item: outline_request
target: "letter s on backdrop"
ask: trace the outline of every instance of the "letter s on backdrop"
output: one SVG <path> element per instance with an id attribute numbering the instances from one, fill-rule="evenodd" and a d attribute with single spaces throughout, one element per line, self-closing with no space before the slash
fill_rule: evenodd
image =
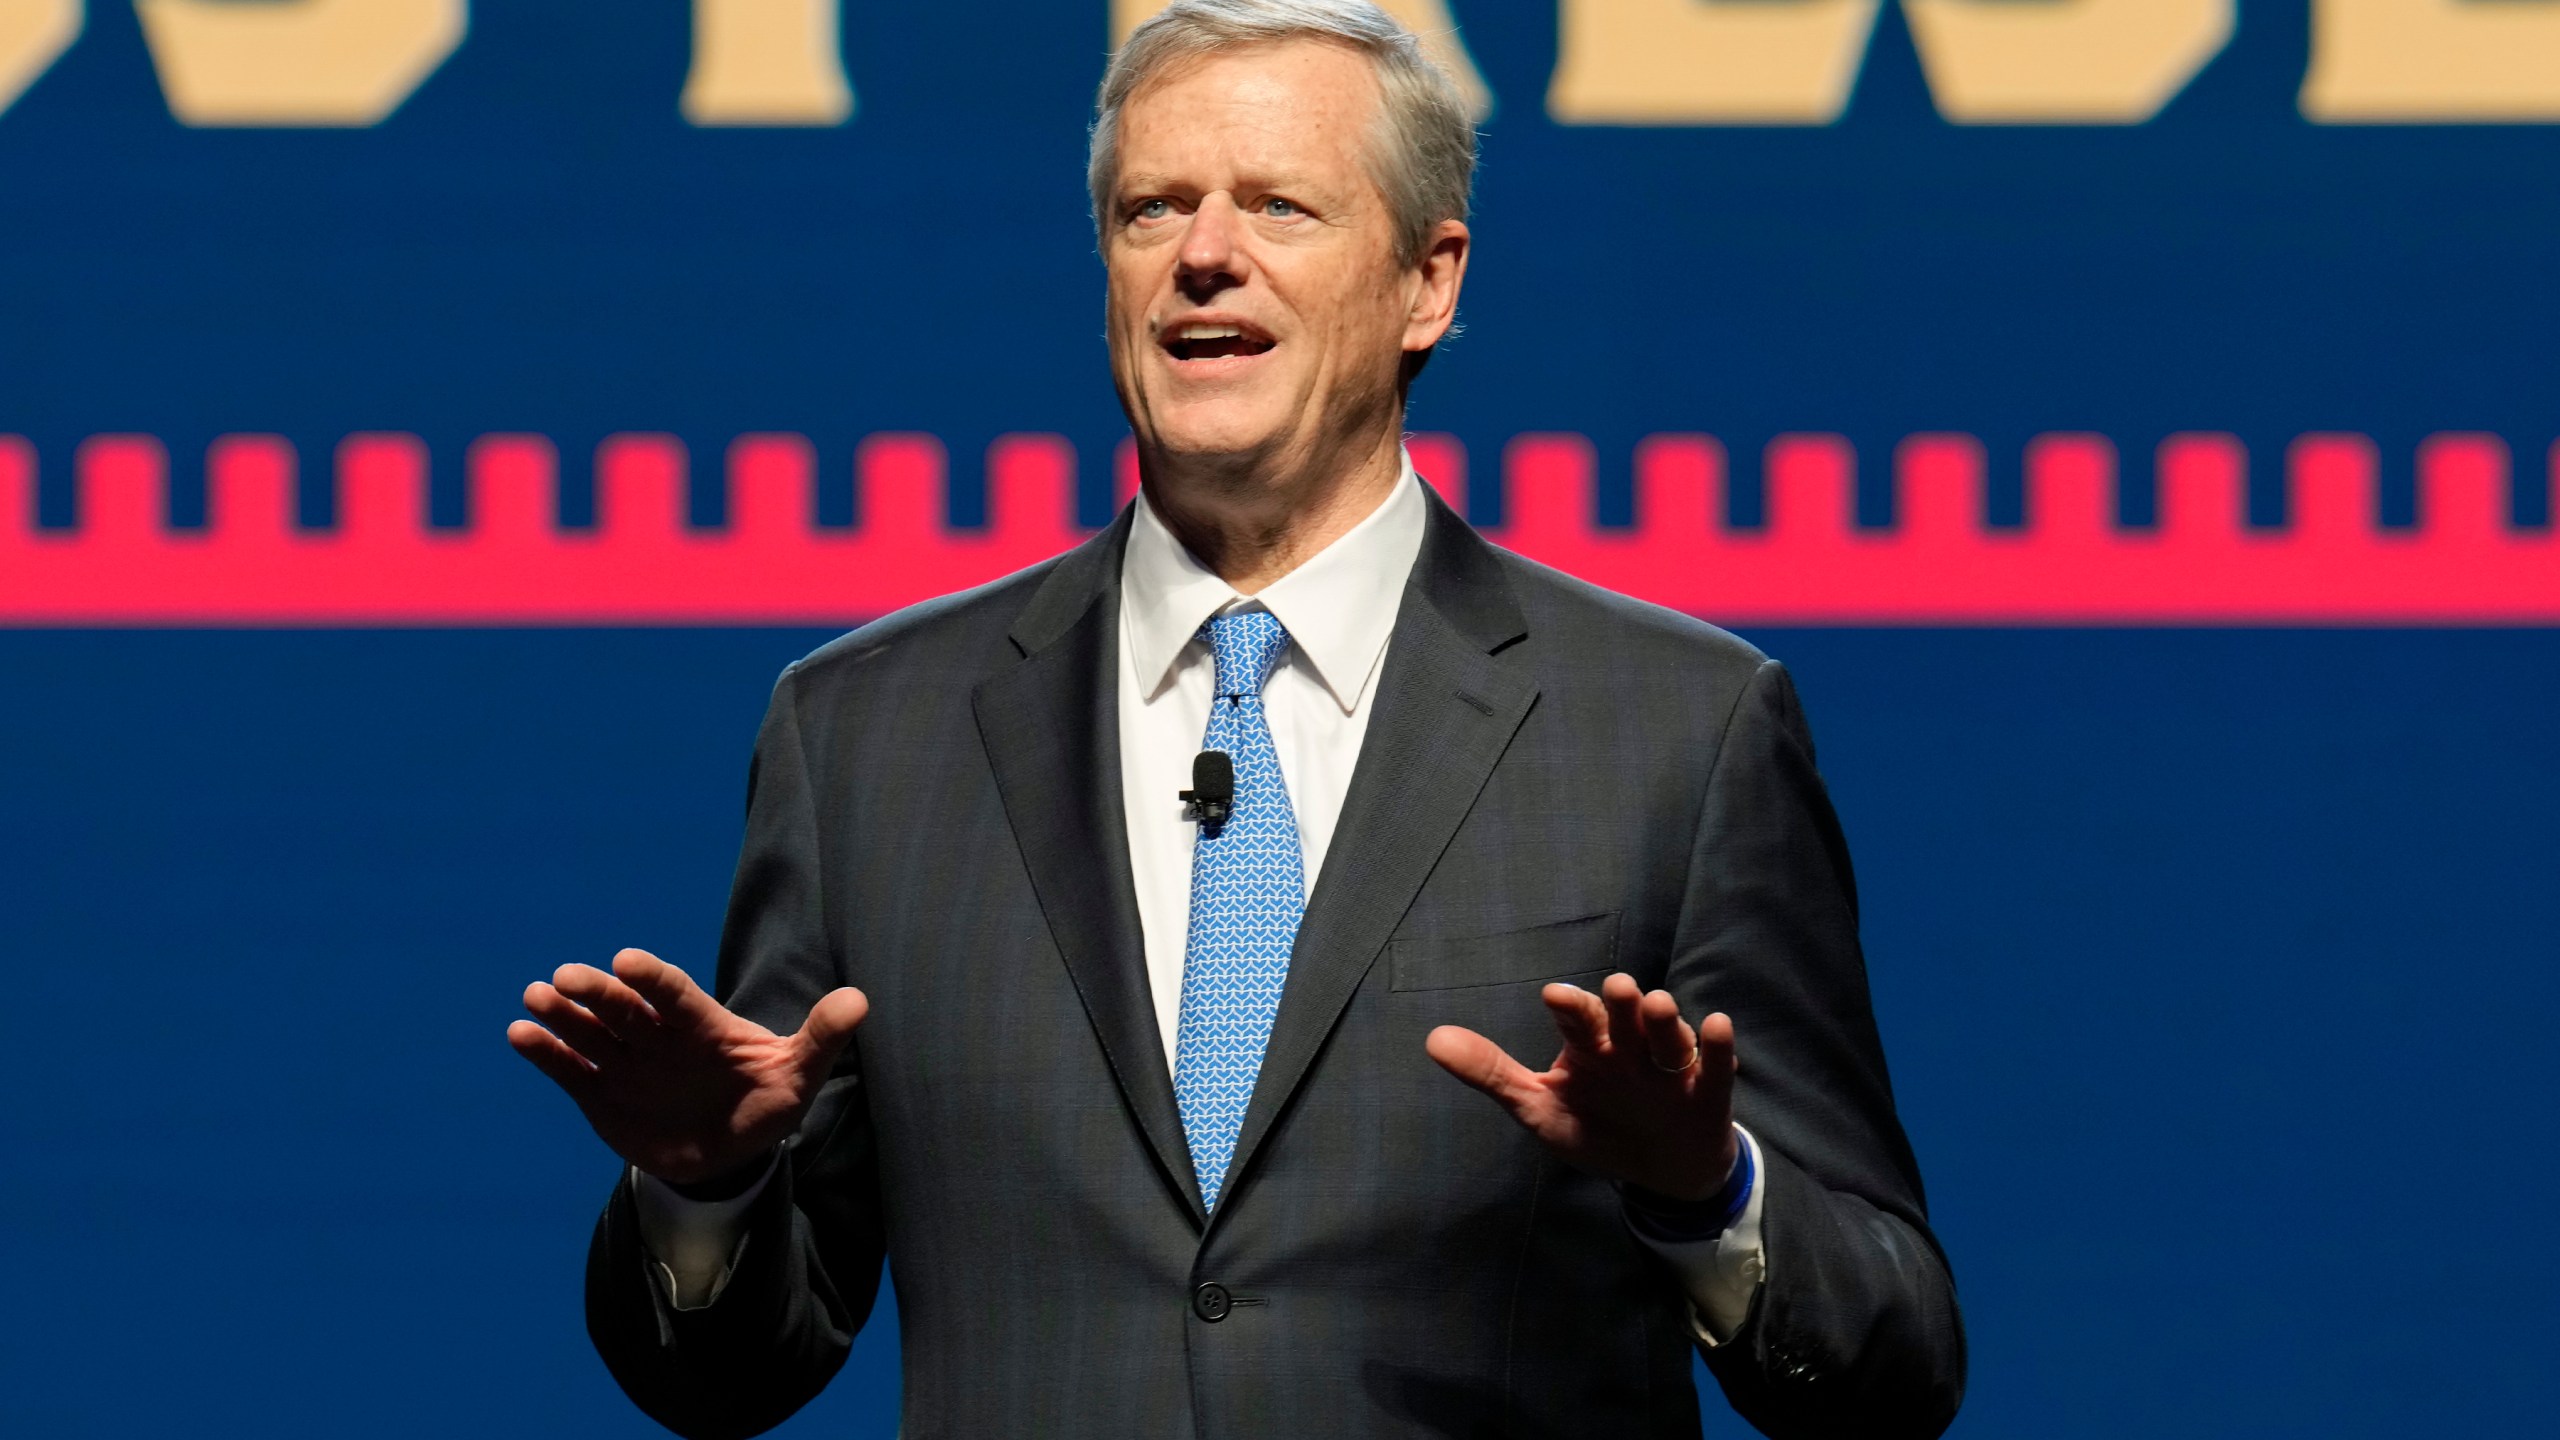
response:
<path id="1" fill-rule="evenodd" d="M 1854 87 L 1879 9 L 1879 0 L 1561 0 L 1558 56 L 1547 98 L 1548 112 L 1558 123 L 1614 125 L 1829 124 L 1843 112 Z"/>
<path id="2" fill-rule="evenodd" d="M 2153 117 L 2229 44 L 2237 18 L 2234 0 L 1901 0 L 1937 107 L 1951 122 L 1971 123 L 2139 124 Z"/>
<path id="3" fill-rule="evenodd" d="M 458 47 L 467 29 L 467 0 L 273 0 L 257 4 L 219 3 L 215 0 L 136 0 L 137 12 L 171 112 L 183 123 L 196 126 L 371 126 L 398 107 Z"/>
<path id="4" fill-rule="evenodd" d="M 83 0 L 0 0 L 0 112 L 5 112 L 27 86 L 44 73 L 81 32 L 84 20 Z"/>
<path id="5" fill-rule="evenodd" d="M 1563 0 L 1559 58 L 1549 97 L 1549 113 L 1560 122 L 1583 124 L 1828 124 L 1840 117 L 1854 89 L 1880 7 L 1878 0 Z M 2235 24 L 2236 0 L 1902 0 L 1938 109 L 1956 123 L 2133 124 L 2150 119 L 2228 44 Z"/>

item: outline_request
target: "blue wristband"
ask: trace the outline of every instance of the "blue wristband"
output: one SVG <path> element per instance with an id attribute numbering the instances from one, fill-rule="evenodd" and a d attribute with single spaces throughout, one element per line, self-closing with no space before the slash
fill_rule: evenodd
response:
<path id="1" fill-rule="evenodd" d="M 1646 1238 L 1669 1244 L 1692 1243 L 1718 1238 L 1738 1222 L 1749 1203 L 1757 1176 L 1751 1146 L 1737 1131 L 1737 1157 L 1723 1187 L 1714 1195 L 1697 1202 L 1677 1202 L 1634 1186 L 1622 1187 L 1624 1206 L 1631 1224 Z"/>

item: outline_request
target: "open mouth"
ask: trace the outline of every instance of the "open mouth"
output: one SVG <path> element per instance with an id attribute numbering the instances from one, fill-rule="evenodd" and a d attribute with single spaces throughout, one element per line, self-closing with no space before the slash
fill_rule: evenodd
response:
<path id="1" fill-rule="evenodd" d="M 1266 353 L 1275 347 L 1276 342 L 1250 327 L 1232 323 L 1210 322 L 1191 322 L 1168 327 L 1163 333 L 1160 343 L 1168 354 L 1177 361 L 1203 360 L 1254 356 Z"/>

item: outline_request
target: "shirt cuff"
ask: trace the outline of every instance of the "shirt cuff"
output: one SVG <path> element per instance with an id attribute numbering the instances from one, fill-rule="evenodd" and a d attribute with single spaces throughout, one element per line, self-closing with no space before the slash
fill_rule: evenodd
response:
<path id="1" fill-rule="evenodd" d="M 737 1197 L 716 1201 L 691 1200 L 662 1180 L 631 1167 L 629 1178 L 641 1236 L 651 1270 L 656 1272 L 674 1309 L 684 1312 L 708 1308 L 726 1287 L 747 1240 L 748 1212 L 772 1180 L 779 1151 L 755 1182 Z"/>
<path id="2" fill-rule="evenodd" d="M 1753 1301 L 1767 1277 L 1762 1218 L 1766 1168 L 1757 1142 L 1746 1128 L 1735 1126 L 1740 1146 L 1736 1168 L 1747 1167 L 1750 1179 L 1738 1213 L 1720 1233 L 1697 1238 L 1668 1238 L 1660 1227 L 1641 1223 L 1630 1213 L 1629 1228 L 1636 1238 L 1673 1268 L 1692 1304 L 1692 1330 L 1700 1344 L 1712 1349 L 1732 1339 L 1748 1318 Z"/>

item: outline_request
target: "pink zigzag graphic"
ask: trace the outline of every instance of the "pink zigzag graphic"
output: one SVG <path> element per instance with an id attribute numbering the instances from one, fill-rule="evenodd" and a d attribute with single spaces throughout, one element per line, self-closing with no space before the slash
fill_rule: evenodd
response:
<path id="1" fill-rule="evenodd" d="M 598 522 L 588 530 L 556 525 L 557 452 L 542 435 L 484 434 L 463 460 L 471 524 L 456 530 L 426 524 L 427 449 L 414 435 L 372 433 L 347 436 L 335 453 L 338 525 L 309 530 L 294 523 L 297 454 L 283 438 L 245 433 L 215 440 L 206 457 L 208 524 L 197 530 L 166 525 L 166 449 L 149 435 L 91 436 L 74 459 L 80 523 L 67 531 L 34 527 L 35 451 L 21 438 L 0 435 L 0 625 L 25 626 L 848 624 L 1016 570 L 1075 544 L 1073 447 L 1054 434 L 1000 436 L 986 455 L 989 519 L 983 530 L 945 524 L 946 451 L 933 436 L 882 432 L 863 441 L 854 460 L 862 521 L 849 529 L 812 523 L 819 476 L 811 444 L 798 434 L 741 435 L 725 455 L 730 523 L 710 530 L 686 523 L 687 452 L 669 435 L 616 434 L 595 453 Z M 2248 454 L 2227 434 L 2179 434 L 2156 452 L 2160 523 L 2137 529 L 2115 523 L 2118 452 L 2104 436 L 2057 432 L 2026 448 L 2026 525 L 1994 530 L 1983 523 L 1985 452 L 1970 435 L 1914 434 L 1894 455 L 1898 524 L 1864 529 L 1854 522 L 1855 451 L 1838 435 L 1782 435 L 1765 452 L 1767 525 L 1745 530 L 1723 524 L 1728 455 L 1714 436 L 1659 433 L 1634 453 L 1637 526 L 1618 530 L 1593 523 L 1595 451 L 1579 434 L 1520 434 L 1504 450 L 1508 520 L 1487 532 L 1502 544 L 1603 585 L 1725 623 L 2054 624 L 2560 624 L 2560 556 L 2552 532 L 2507 523 L 2511 456 L 2495 435 L 2438 434 L 2417 453 L 2420 526 L 2393 530 L 2376 523 L 2379 455 L 2360 434 L 2305 434 L 2286 455 L 2290 524 L 2256 529 L 2245 520 Z M 1417 465 L 1454 501 L 1464 496 L 1468 456 L 1451 436 L 1413 436 Z M 1115 476 L 1125 498 L 1136 470 L 1124 443 Z"/>

